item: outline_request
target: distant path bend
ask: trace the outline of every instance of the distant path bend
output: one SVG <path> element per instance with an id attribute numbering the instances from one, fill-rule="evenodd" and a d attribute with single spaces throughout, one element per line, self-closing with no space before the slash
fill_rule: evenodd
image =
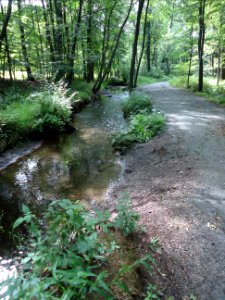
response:
<path id="1" fill-rule="evenodd" d="M 117 196 L 121 190 L 127 189 L 134 201 L 134 205 L 141 216 L 144 224 L 147 228 L 147 233 L 140 247 L 147 244 L 153 236 L 158 235 L 163 246 L 161 266 L 166 276 L 158 278 L 158 284 L 165 289 L 165 294 L 173 296 L 177 299 L 186 299 L 191 293 L 196 296 L 198 300 L 225 300 L 225 294 L 225 109 L 210 103 L 206 100 L 180 89 L 172 87 L 166 82 L 142 86 L 140 89 L 150 95 L 157 109 L 162 109 L 168 121 L 167 129 L 147 144 L 136 145 L 125 157 L 126 161 L 125 177 L 118 183 L 113 192 L 113 196 Z"/>

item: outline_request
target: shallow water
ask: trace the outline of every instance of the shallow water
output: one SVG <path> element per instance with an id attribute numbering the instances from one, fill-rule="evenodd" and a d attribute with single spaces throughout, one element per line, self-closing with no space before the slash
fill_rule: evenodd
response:
<path id="1" fill-rule="evenodd" d="M 74 116 L 74 125 L 77 129 L 73 134 L 65 134 L 54 140 L 44 143 L 42 147 L 20 160 L 15 164 L 10 166 L 0 173 L 0 210 L 4 211 L 6 223 L 9 219 L 17 217 L 24 202 L 27 206 L 35 207 L 41 206 L 55 199 L 68 198 L 72 200 L 81 200 L 86 203 L 93 205 L 102 200 L 111 182 L 115 181 L 118 177 L 121 171 L 121 165 L 111 146 L 111 136 L 113 132 L 125 130 L 126 126 L 121 109 L 121 104 L 128 96 L 127 92 L 113 94 L 111 98 L 106 98 L 97 103 L 91 104 Z"/>

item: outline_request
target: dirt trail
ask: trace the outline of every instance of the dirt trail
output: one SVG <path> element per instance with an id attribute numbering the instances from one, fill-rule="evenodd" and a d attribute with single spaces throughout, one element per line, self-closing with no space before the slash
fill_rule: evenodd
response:
<path id="1" fill-rule="evenodd" d="M 162 254 L 160 258 L 160 266 L 165 277 L 158 275 L 157 282 L 167 296 L 172 296 L 176 299 L 189 299 L 191 293 L 201 300 L 225 300 L 225 294 L 225 109 L 212 104 L 201 98 L 182 90 L 170 87 L 167 82 L 143 86 L 141 89 L 150 95 L 154 102 L 156 108 L 163 110 L 168 120 L 167 129 L 153 140 L 146 144 L 140 144 L 133 147 L 124 157 L 126 162 L 125 175 L 116 185 L 111 193 L 112 197 L 117 197 L 122 190 L 127 190 L 130 194 L 146 228 L 147 232 L 139 244 L 140 252 L 147 251 L 147 245 L 153 236 L 158 236 L 163 246 Z"/>

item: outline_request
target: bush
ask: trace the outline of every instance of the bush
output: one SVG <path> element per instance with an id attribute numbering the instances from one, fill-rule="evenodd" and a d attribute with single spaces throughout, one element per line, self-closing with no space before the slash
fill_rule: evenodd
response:
<path id="1" fill-rule="evenodd" d="M 109 212 L 96 212 L 94 215 L 87 211 L 78 203 L 72 203 L 68 200 L 59 200 L 50 204 L 41 219 L 36 217 L 26 206 L 23 206 L 24 216 L 18 219 L 14 225 L 14 229 L 22 223 L 27 224 L 30 232 L 30 251 L 22 261 L 19 272 L 1 284 L 1 297 L 13 299 L 50 299 L 113 299 L 113 293 L 111 288 L 114 284 L 119 288 L 127 290 L 126 284 L 120 283 L 120 276 L 125 273 L 129 272 L 140 264 L 150 269 L 149 263 L 155 263 L 151 256 L 147 255 L 128 266 L 122 266 L 118 271 L 115 278 L 108 278 L 108 273 L 105 269 L 109 256 L 117 248 L 114 240 L 109 241 L 110 231 L 110 227 L 115 226 L 127 235 L 135 230 L 138 217 L 135 213 L 130 211 L 130 205 L 127 201 L 119 205 L 119 210 L 118 217 L 113 223 L 109 221 Z"/>
<path id="2" fill-rule="evenodd" d="M 146 142 L 148 141 L 158 133 L 165 125 L 165 117 L 161 114 L 153 114 L 149 115 L 145 114 L 137 114 L 131 118 L 130 126 L 128 132 L 118 134 L 113 140 L 113 147 L 118 150 L 123 150 L 131 145 L 132 143 L 137 142 Z"/>
<path id="3" fill-rule="evenodd" d="M 136 91 L 131 93 L 127 101 L 122 105 L 122 109 L 124 113 L 124 116 L 127 117 L 131 115 L 133 115 L 145 112 L 146 113 L 151 113 L 152 111 L 152 104 L 150 98 L 149 100 L 149 96 L 142 92 Z"/>
<path id="4" fill-rule="evenodd" d="M 71 105 L 70 100 L 66 95 L 66 91 L 59 86 L 49 85 L 41 91 L 32 93 L 24 98 L 23 94 L 17 96 L 15 102 L 7 101 L 7 96 L 5 102 L 9 103 L 0 111 L 0 138 L 6 141 L 7 146 L 11 146 L 20 139 L 33 133 L 42 133 L 44 130 L 58 132 L 63 131 L 70 121 L 71 111 Z M 8 96 L 11 100 L 11 95 Z"/>

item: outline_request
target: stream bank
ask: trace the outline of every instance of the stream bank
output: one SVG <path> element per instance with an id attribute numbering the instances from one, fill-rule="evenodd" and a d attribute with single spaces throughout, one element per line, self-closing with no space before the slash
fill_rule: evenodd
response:
<path id="1" fill-rule="evenodd" d="M 23 203 L 32 208 L 38 209 L 55 199 L 67 198 L 73 200 L 80 200 L 88 206 L 95 206 L 104 196 L 111 182 L 115 181 L 118 177 L 122 169 L 118 156 L 115 156 L 111 145 L 111 135 L 115 132 L 126 129 L 126 124 L 120 107 L 122 102 L 128 97 L 128 92 L 115 92 L 112 97 L 108 97 L 103 99 L 98 102 L 90 104 L 74 116 L 73 125 L 77 129 L 74 133 L 63 134 L 49 141 L 44 141 L 41 146 L 37 143 L 37 149 L 29 154 L 19 159 L 0 173 L 0 195 L 3 227 L 8 228 L 12 223 L 21 213 L 21 208 Z"/>

